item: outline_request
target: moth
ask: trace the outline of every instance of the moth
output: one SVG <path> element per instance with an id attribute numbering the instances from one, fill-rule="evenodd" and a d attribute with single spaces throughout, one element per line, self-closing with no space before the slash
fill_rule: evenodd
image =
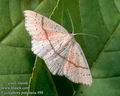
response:
<path id="1" fill-rule="evenodd" d="M 27 10 L 25 12 L 24 10 L 25 21 L 25 25 L 26 29 L 31 37 L 32 48 L 31 48 L 34 54 L 36 54 L 36 55 L 44 60 L 48 68 L 53 75 L 65 76 L 66 77 L 73 82 L 77 83 L 81 83 L 87 85 L 91 85 L 92 83 L 92 78 L 88 64 L 84 54 L 80 45 L 76 42 L 74 38 L 74 34 L 69 33 L 66 29 L 52 20 L 33 11 Z"/>

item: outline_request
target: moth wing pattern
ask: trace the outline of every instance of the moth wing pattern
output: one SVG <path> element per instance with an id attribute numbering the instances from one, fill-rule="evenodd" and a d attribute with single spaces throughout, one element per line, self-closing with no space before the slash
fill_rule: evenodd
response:
<path id="1" fill-rule="evenodd" d="M 67 78 L 76 83 L 82 83 L 87 85 L 91 85 L 92 81 L 92 78 L 88 64 L 83 52 L 79 44 L 73 39 L 73 35 L 67 32 L 67 31 L 65 28 L 51 20 L 50 19 L 35 12 L 34 11 L 26 10 L 25 12 L 24 10 L 25 20 L 25 25 L 26 29 L 31 36 L 32 40 L 32 50 L 34 53 L 35 54 L 44 60 L 51 73 L 55 75 L 55 74 L 60 75 L 65 75 Z"/>
<path id="2" fill-rule="evenodd" d="M 27 10 L 25 12 L 24 10 L 25 20 L 25 25 L 28 32 L 31 35 L 32 39 L 32 49 L 33 53 L 40 57 L 44 59 L 48 67 L 53 74 L 63 75 L 63 70 L 62 72 L 63 68 L 63 64 L 62 57 L 61 59 L 58 55 L 58 51 L 60 53 L 63 49 L 63 48 L 67 46 L 67 42 L 69 42 L 66 40 L 70 39 L 70 36 L 66 30 L 67 29 L 65 29 L 60 25 L 56 23 L 48 18 L 41 15 L 33 11 Z M 64 52 L 60 54 L 64 55 L 63 56 L 67 54 Z M 57 62 L 61 62 L 59 64 L 55 63 Z M 50 60 L 51 58 L 51 62 Z M 55 56 L 57 57 L 54 57 Z"/>
<path id="3" fill-rule="evenodd" d="M 37 13 L 33 11 L 27 10 L 25 12 L 24 10 L 25 21 L 25 25 L 27 30 L 32 37 L 37 37 L 34 39 L 40 39 L 40 40 L 45 39 L 46 35 L 42 27 L 43 27 L 44 27 L 44 28 L 49 36 L 49 38 L 53 37 L 54 39 L 54 36 L 63 35 L 63 33 L 66 34 L 68 33 L 67 30 L 60 25 L 56 23 L 48 18 Z M 44 25 L 42 26 L 42 23 L 44 23 Z M 44 19 L 44 22 L 41 21 Z M 40 38 L 41 36 L 41 39 Z"/>
<path id="4" fill-rule="evenodd" d="M 86 59 L 82 50 L 80 46 L 76 41 L 73 45 L 69 50 L 67 60 L 69 61 L 66 61 L 65 65 L 64 63 L 64 74 L 67 78 L 76 83 L 82 83 L 87 85 L 91 85 L 92 81 L 92 79 L 89 67 Z"/>

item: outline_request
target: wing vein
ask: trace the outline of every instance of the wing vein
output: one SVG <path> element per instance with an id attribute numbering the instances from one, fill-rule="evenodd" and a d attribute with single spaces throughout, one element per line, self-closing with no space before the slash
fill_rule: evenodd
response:
<path id="1" fill-rule="evenodd" d="M 89 68 L 78 65 L 71 61 L 61 55 L 59 54 L 61 53 L 56 52 L 56 51 L 48 37 L 47 31 L 45 30 L 43 26 L 44 26 L 44 17 L 42 17 L 41 21 L 42 19 L 41 23 L 41 27 L 45 33 L 46 37 L 46 38 L 49 42 L 51 47 L 56 54 L 68 62 L 72 64 L 77 67 L 79 67 L 83 69 L 87 69 Z M 67 45 L 68 45 L 71 40 L 70 39 L 67 43 Z M 62 52 L 64 51 L 63 49 Z M 72 39 L 72 38 L 71 37 L 71 39 Z M 74 45 L 74 42 L 73 43 Z"/>

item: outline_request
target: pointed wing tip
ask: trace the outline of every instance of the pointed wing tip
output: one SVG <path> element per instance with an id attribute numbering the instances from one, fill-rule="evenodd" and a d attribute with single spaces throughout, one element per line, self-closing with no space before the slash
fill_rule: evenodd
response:
<path id="1" fill-rule="evenodd" d="M 82 84 L 87 86 L 91 86 L 92 84 L 92 78 L 88 78 L 90 79 L 86 78 L 87 80 L 82 81 L 84 80 L 80 81 L 76 81 L 71 79 L 67 77 L 68 79 L 77 84 Z"/>
<path id="2" fill-rule="evenodd" d="M 91 86 L 92 84 L 92 77 L 90 75 L 90 77 L 85 79 L 88 79 L 80 82 L 78 83 L 80 83 L 87 86 Z"/>
<path id="3" fill-rule="evenodd" d="M 35 14 L 37 13 L 31 10 L 26 10 L 23 12 L 25 17 L 30 15 L 30 16 L 34 14 Z"/>
<path id="4" fill-rule="evenodd" d="M 25 10 L 24 13 L 25 14 L 27 13 L 34 12 L 30 10 Z"/>
<path id="5" fill-rule="evenodd" d="M 91 86 L 92 85 L 92 81 L 87 82 L 81 81 L 83 82 L 76 82 L 74 83 L 82 84 L 87 86 Z"/>
<path id="6" fill-rule="evenodd" d="M 92 81 L 88 82 L 83 82 L 82 84 L 87 86 L 91 86 L 92 85 Z"/>

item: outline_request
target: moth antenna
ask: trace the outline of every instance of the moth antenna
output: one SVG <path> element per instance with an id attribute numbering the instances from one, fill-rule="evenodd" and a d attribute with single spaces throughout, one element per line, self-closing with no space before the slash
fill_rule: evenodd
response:
<path id="1" fill-rule="evenodd" d="M 89 34 L 83 33 L 74 33 L 71 35 L 75 35 L 73 36 L 78 35 L 82 35 L 89 36 L 93 37 L 98 38 L 98 36 Z"/>
<path id="2" fill-rule="evenodd" d="M 71 23 L 72 29 L 72 34 L 74 34 L 74 26 L 72 18 L 68 8 L 67 9 L 67 10 L 69 17 Z"/>

